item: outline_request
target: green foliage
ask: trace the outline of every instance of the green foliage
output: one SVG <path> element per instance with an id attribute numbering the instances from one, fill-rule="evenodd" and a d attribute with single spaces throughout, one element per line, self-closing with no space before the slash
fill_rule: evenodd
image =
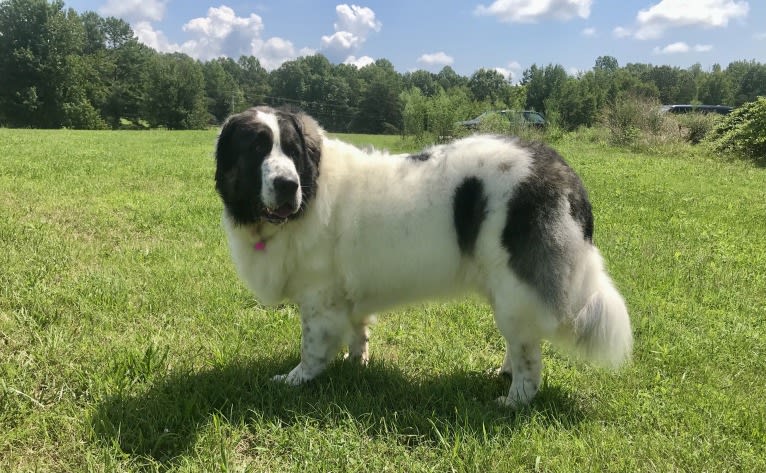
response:
<path id="1" fill-rule="evenodd" d="M 599 108 L 599 101 L 598 90 L 592 80 L 569 78 L 558 88 L 555 94 L 545 101 L 546 116 L 551 122 L 560 126 L 570 132 L 580 126 L 590 126 L 595 122 Z"/>
<path id="2" fill-rule="evenodd" d="M 719 153 L 733 152 L 746 158 L 762 163 L 766 162 L 766 97 L 759 97 L 754 101 L 740 106 L 721 119 L 708 135 L 708 140 Z"/>
<path id="3" fill-rule="evenodd" d="M 361 94 L 361 99 L 358 106 L 359 110 L 354 119 L 353 129 L 365 133 L 392 134 L 399 133 L 402 127 L 402 106 L 400 100 L 400 96 L 402 89 L 402 78 L 395 70 L 392 63 L 384 59 L 379 59 L 374 63 L 364 67 L 358 72 L 367 84 Z"/>
<path id="4" fill-rule="evenodd" d="M 535 64 L 523 73 L 522 84 L 526 85 L 526 109 L 533 110 L 540 112 L 547 116 L 548 112 L 546 105 L 551 104 L 550 97 L 558 97 L 558 93 L 566 82 L 568 77 L 565 70 L 562 66 L 549 64 L 543 68 L 538 68 Z"/>
<path id="5" fill-rule="evenodd" d="M 677 116 L 677 120 L 686 140 L 693 144 L 698 144 L 702 142 L 715 125 L 722 117 L 716 114 L 694 113 L 689 113 Z"/>
<path id="6" fill-rule="evenodd" d="M 657 101 L 625 93 L 618 96 L 613 103 L 607 105 L 604 109 L 601 116 L 601 122 L 609 131 L 609 142 L 614 145 L 644 150 L 665 141 L 677 141 L 679 136 L 676 123 L 661 111 L 661 104 Z"/>
<path id="7" fill-rule="evenodd" d="M 210 120 L 208 115 L 204 90 L 205 80 L 201 65 L 188 56 L 178 53 L 159 55 L 153 58 L 149 76 L 149 83 L 147 95 L 148 109 L 146 113 L 147 120 L 154 126 L 161 126 L 171 129 L 200 129 L 206 127 Z"/>
<path id="8" fill-rule="evenodd" d="M 449 139 L 463 132 L 456 128 L 456 123 L 467 118 L 472 118 L 480 113 L 483 104 L 478 104 L 471 99 L 470 94 L 466 87 L 452 89 L 448 92 L 441 90 L 433 97 L 427 97 L 423 95 L 419 88 L 414 88 L 402 94 L 401 99 L 404 104 L 403 121 L 404 125 L 403 133 L 414 137 L 418 143 L 432 143 Z M 506 129 L 509 123 L 505 119 Z"/>
<path id="9" fill-rule="evenodd" d="M 506 88 L 509 84 L 503 75 L 494 69 L 486 69 L 482 68 L 475 72 L 471 77 L 468 83 L 468 86 L 475 100 L 482 102 L 494 103 L 505 98 L 506 94 L 505 92 Z"/>
<path id="10" fill-rule="evenodd" d="M 458 109 L 457 120 L 469 119 L 484 110 L 529 109 L 544 113 L 563 132 L 594 125 L 606 104 L 613 104 L 621 93 L 668 103 L 698 103 L 739 105 L 766 94 L 766 65 L 753 61 L 734 61 L 724 69 L 716 64 L 709 73 L 696 64 L 687 69 L 665 65 L 629 64 L 621 67 L 614 56 L 598 56 L 592 69 L 570 77 L 562 65 L 532 66 L 524 72 L 521 84 L 512 84 L 496 70 L 480 69 L 466 78 L 447 65 L 437 73 L 421 70 L 399 74 L 385 58 L 363 68 L 345 64 L 334 64 L 319 54 L 288 61 L 268 72 L 256 57 L 220 58 L 184 66 L 191 76 L 172 80 L 165 64 L 158 72 L 154 66 L 167 61 L 156 51 L 139 43 L 129 24 L 123 20 L 65 8 L 62 0 L 0 0 L 0 125 L 16 127 L 84 127 L 161 126 L 177 128 L 194 128 L 220 122 L 229 114 L 254 105 L 295 106 L 314 116 L 325 129 L 336 132 L 398 133 L 407 128 L 404 122 L 405 102 L 400 101 L 402 93 L 416 87 L 428 99 L 466 94 L 472 104 Z M 429 125 L 424 128 L 439 128 L 435 136 L 445 136 L 449 114 L 440 112 L 442 125 Z"/>
<path id="11" fill-rule="evenodd" d="M 244 94 L 234 79 L 223 66 L 224 59 L 216 59 L 203 64 L 203 70 L 208 113 L 213 117 L 216 123 L 222 123 L 230 114 L 235 113 L 245 108 L 245 103 Z"/>

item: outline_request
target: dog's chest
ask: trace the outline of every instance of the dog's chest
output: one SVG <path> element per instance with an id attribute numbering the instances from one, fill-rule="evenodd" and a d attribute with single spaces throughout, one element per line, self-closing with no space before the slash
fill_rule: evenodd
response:
<path id="1" fill-rule="evenodd" d="M 286 228 L 270 236 L 264 237 L 254 232 L 224 223 L 233 261 L 239 275 L 261 303 L 268 304 L 276 304 L 288 299 L 298 303 L 303 294 L 319 286 L 326 286 L 331 278 L 331 265 L 330 256 L 332 252 L 329 248 L 318 248 L 318 238 L 300 238 L 301 232 L 293 228 Z"/>

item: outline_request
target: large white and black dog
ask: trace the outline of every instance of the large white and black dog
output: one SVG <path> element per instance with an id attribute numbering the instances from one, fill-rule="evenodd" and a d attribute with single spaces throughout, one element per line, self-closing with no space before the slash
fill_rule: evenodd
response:
<path id="1" fill-rule="evenodd" d="M 629 356 L 633 339 L 625 303 L 604 270 L 602 259 L 593 242 L 593 219 L 589 200 L 580 179 L 556 152 L 545 146 L 505 137 L 473 136 L 412 155 L 396 155 L 362 150 L 326 136 L 314 120 L 301 112 L 259 107 L 229 117 L 221 131 L 216 148 L 216 188 L 224 203 L 223 222 L 236 270 L 258 299 L 267 305 L 290 299 L 299 306 L 302 320 L 301 362 L 290 372 L 273 379 L 296 385 L 318 376 L 346 343 L 350 358 L 368 361 L 368 326 L 374 313 L 411 300 L 474 291 L 486 297 L 494 311 L 495 322 L 506 341 L 507 349 L 501 372 L 513 375 L 510 392 L 499 401 L 512 406 L 528 403 L 538 391 L 541 378 L 541 340 L 546 339 L 605 365 L 616 366 Z"/>

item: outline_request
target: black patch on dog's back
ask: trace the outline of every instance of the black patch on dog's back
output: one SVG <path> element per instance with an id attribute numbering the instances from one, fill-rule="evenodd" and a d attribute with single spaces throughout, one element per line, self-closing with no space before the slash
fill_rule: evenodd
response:
<path id="1" fill-rule="evenodd" d="M 430 159 L 432 155 L 428 152 L 424 151 L 423 152 L 416 154 L 408 155 L 407 158 L 414 161 L 424 162 Z"/>
<path id="2" fill-rule="evenodd" d="M 468 255 L 473 254 L 481 226 L 487 214 L 487 197 L 484 191 L 484 183 L 476 177 L 467 177 L 455 190 L 453 206 L 454 225 L 456 230 L 458 245 L 463 254 Z"/>
<path id="3" fill-rule="evenodd" d="M 570 254 L 572 250 L 560 233 L 566 215 L 562 215 L 562 199 L 569 201 L 569 213 L 582 229 L 584 241 L 592 241 L 593 229 L 593 220 L 590 203 L 583 185 L 578 176 L 554 150 L 541 144 L 520 142 L 521 146 L 529 150 L 532 160 L 531 175 L 519 185 L 508 203 L 506 223 L 501 236 L 501 243 L 509 253 L 509 265 L 521 279 L 535 288 L 546 302 L 559 309 L 565 301 L 564 281 L 571 268 Z"/>

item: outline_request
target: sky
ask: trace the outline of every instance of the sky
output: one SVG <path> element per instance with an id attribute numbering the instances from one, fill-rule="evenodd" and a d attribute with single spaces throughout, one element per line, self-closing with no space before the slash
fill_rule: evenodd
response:
<path id="1" fill-rule="evenodd" d="M 698 62 L 707 71 L 716 63 L 725 66 L 734 60 L 766 61 L 766 0 L 372 0 L 349 3 L 321 0 L 215 0 L 66 0 L 65 5 L 80 12 L 91 11 L 128 20 L 140 41 L 162 52 L 180 51 L 203 61 L 222 56 L 254 55 L 268 71 L 300 56 L 321 53 L 335 63 L 351 63 L 361 67 L 379 58 L 389 59 L 400 73 L 422 69 L 437 72 L 447 65 L 466 77 L 481 68 L 496 69 L 515 82 L 530 65 L 560 64 L 573 74 L 591 69 L 597 57 L 607 55 L 615 57 L 621 67 L 628 63 L 666 64 L 686 68 Z"/>

